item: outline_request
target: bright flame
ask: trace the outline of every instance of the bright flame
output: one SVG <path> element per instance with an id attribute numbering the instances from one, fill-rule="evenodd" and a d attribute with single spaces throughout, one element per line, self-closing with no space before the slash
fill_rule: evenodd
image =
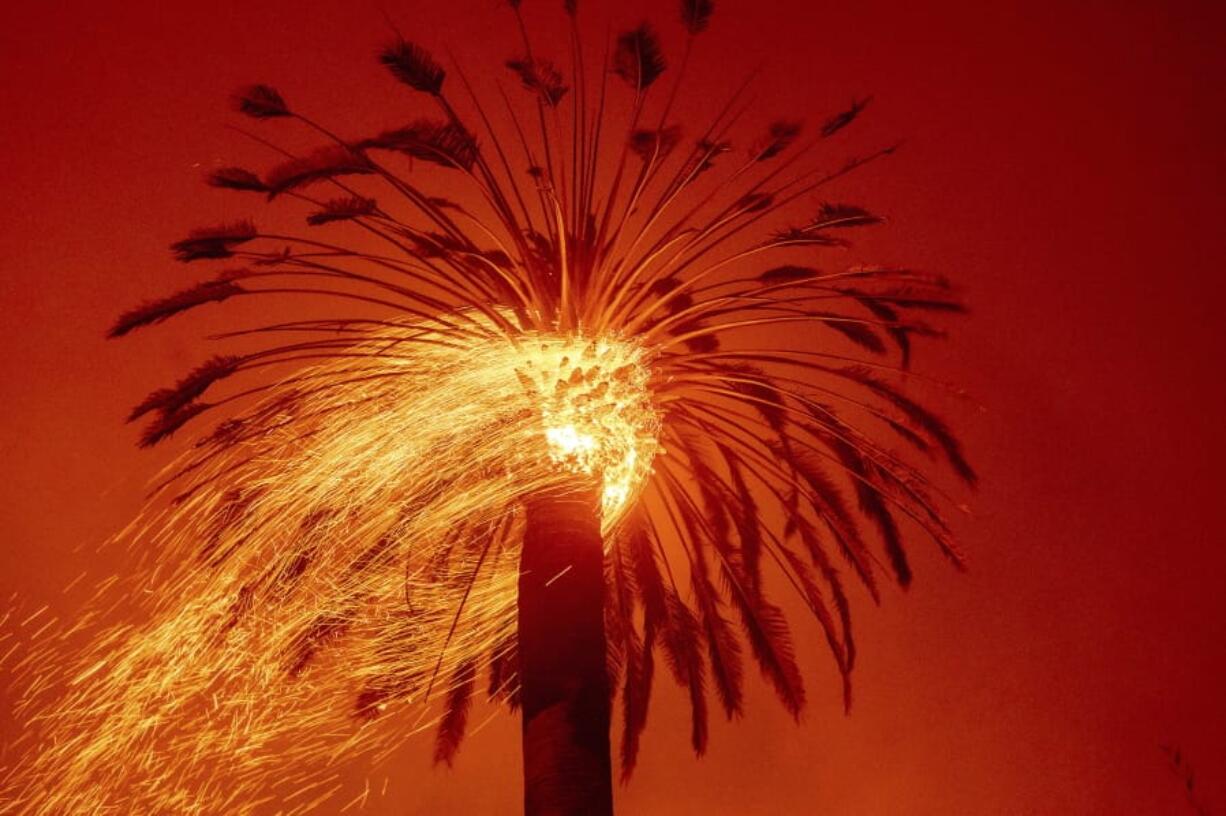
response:
<path id="1" fill-rule="evenodd" d="M 564 461 L 570 459 L 579 459 L 585 472 L 590 472 L 590 460 L 597 447 L 596 441 L 591 435 L 579 433 L 572 424 L 560 427 L 549 427 L 545 429 L 546 438 L 555 461 Z"/>
<path id="2" fill-rule="evenodd" d="M 409 731 L 432 727 L 433 703 L 467 667 L 503 653 L 514 634 L 523 501 L 584 474 L 604 481 L 602 528 L 608 545 L 616 546 L 620 520 L 642 487 L 656 451 L 659 417 L 653 405 L 646 351 L 624 341 L 526 333 L 512 342 L 489 327 L 466 337 L 380 325 L 352 357 L 292 374 L 243 416 L 227 422 L 175 465 L 178 500 L 151 508 L 122 538 L 151 559 L 111 593 L 149 603 L 145 621 L 92 632 L 86 645 L 43 637 L 23 665 L 35 678 L 21 712 L 39 712 L 26 732 L 33 749 L 23 765 L 0 770 L 0 811 L 16 799 L 31 816 L 107 812 L 249 815 L 265 795 L 269 768 L 278 768 L 282 813 L 301 814 L 339 785 L 332 757 L 391 751 Z M 49 680 L 47 667 L 58 665 L 66 676 Z"/>
<path id="3" fill-rule="evenodd" d="M 576 337 L 541 337 L 516 371 L 530 399 L 538 405 L 551 461 L 574 473 L 600 477 L 603 483 L 602 507 L 606 530 L 615 521 L 648 472 L 656 450 L 659 418 L 651 403 L 649 384 L 650 372 L 641 349 L 633 344 L 611 340 L 592 340 Z"/>

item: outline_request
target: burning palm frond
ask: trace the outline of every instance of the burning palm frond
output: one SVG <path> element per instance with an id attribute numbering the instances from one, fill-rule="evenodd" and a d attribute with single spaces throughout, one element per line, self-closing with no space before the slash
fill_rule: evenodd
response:
<path id="1" fill-rule="evenodd" d="M 181 262 L 239 258 L 245 267 L 122 314 L 109 333 L 114 338 L 239 294 L 308 297 L 337 311 L 240 328 L 229 334 L 257 348 L 215 357 L 134 407 L 130 419 L 150 418 L 140 444 L 151 445 L 215 417 L 159 481 L 158 497 L 128 536 L 181 568 L 135 578 L 158 586 L 147 624 L 112 631 L 92 645 L 54 714 L 30 738 L 51 734 L 47 749 L 16 771 L 36 801 L 30 812 L 245 812 L 274 763 L 289 782 L 306 783 L 328 756 L 384 752 L 406 732 L 438 724 L 436 761 L 451 764 L 466 732 L 480 678 L 493 702 L 521 706 L 515 594 L 528 500 L 576 479 L 599 481 L 608 677 L 623 716 L 622 776 L 634 769 L 659 660 L 690 699 L 692 747 L 701 754 L 709 741 L 710 693 L 728 719 L 743 713 L 747 667 L 753 664 L 794 719 L 810 696 L 778 589 L 786 586 L 814 620 L 832 656 L 844 707 L 856 658 L 848 583 L 856 580 L 877 600 L 888 577 L 905 588 L 914 578 L 906 542 L 927 536 L 955 566 L 964 563 L 944 514 L 947 496 L 927 465 L 938 457 L 968 486 L 977 478 L 950 426 L 913 395 L 913 340 L 941 335 L 928 322 L 963 309 L 945 280 L 893 267 L 840 267 L 837 248 L 882 218 L 857 205 L 806 203 L 893 147 L 839 162 L 819 153 L 863 112 L 867 98 L 825 122 L 805 147 L 799 122 L 779 119 L 755 134 L 737 131 L 741 93 L 684 131 L 669 120 L 675 90 L 652 111 L 666 58 L 647 23 L 619 34 L 594 82 L 577 47 L 570 77 L 524 37 L 522 57 L 505 63 L 535 97 L 526 116 L 508 99 L 509 127 L 497 126 L 459 69 L 462 100 L 443 88 L 447 71 L 420 45 L 399 39 L 378 54 L 380 64 L 437 110 L 391 131 L 339 136 L 290 109 L 276 89 L 256 84 L 235 95 L 236 110 L 255 119 L 288 118 L 328 141 L 304 157 L 285 153 L 262 175 L 231 166 L 210 173 L 208 184 L 304 207 L 308 235 L 261 234 L 249 220 L 193 232 L 171 248 Z M 710 25 L 712 2 L 685 0 L 680 21 L 689 43 Z M 603 98 L 606 72 L 621 78 L 635 95 L 625 119 Z M 449 185 L 444 196 L 425 191 L 421 167 L 395 154 L 420 160 Z M 112 778 L 92 763 L 103 754 L 135 758 Z"/>

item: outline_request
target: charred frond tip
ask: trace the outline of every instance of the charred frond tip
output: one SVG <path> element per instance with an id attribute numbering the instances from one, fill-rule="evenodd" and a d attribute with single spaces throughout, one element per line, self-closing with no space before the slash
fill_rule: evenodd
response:
<path id="1" fill-rule="evenodd" d="M 645 22 L 637 27 L 620 35 L 617 40 L 613 61 L 613 72 L 623 79 L 629 86 L 640 92 L 644 91 L 658 79 L 667 67 L 657 37 L 649 24 Z"/>
<path id="2" fill-rule="evenodd" d="M 211 171 L 206 177 L 206 183 L 213 187 L 240 191 L 267 192 L 268 188 L 256 174 L 243 168 L 237 167 L 224 167 Z"/>
<path id="3" fill-rule="evenodd" d="M 778 284 L 807 280 L 819 277 L 821 273 L 820 269 L 791 265 L 784 265 L 769 269 L 759 274 L 757 279 L 763 283 Z"/>
<path id="4" fill-rule="evenodd" d="M 822 138 L 828 138 L 852 123 L 864 110 L 872 100 L 871 96 L 859 100 L 853 99 L 849 108 L 833 116 L 824 122 L 820 130 Z M 896 148 L 892 147 L 885 152 L 891 152 Z"/>
<path id="5" fill-rule="evenodd" d="M 658 129 L 638 129 L 630 135 L 630 149 L 644 161 L 661 161 L 669 155 L 681 140 L 681 130 L 679 126 L 673 125 Z"/>
<path id="6" fill-rule="evenodd" d="M 445 71 L 426 50 L 415 44 L 403 39 L 398 39 L 380 51 L 379 60 L 392 74 L 398 80 L 416 90 L 436 96 L 440 95 L 445 75 Z"/>
<path id="7" fill-rule="evenodd" d="M 182 262 L 188 262 L 205 259 L 224 259 L 232 256 L 234 248 L 255 238 L 258 234 L 255 225 L 249 220 L 243 220 L 210 228 L 203 228 L 192 231 L 187 238 L 173 243 L 170 247 L 176 259 Z"/>
<path id="8" fill-rule="evenodd" d="M 133 330 L 158 323 L 200 305 L 219 302 L 246 291 L 231 279 L 222 278 L 203 282 L 165 298 L 147 302 L 122 314 L 108 332 L 108 337 L 113 339 L 127 335 Z"/>
<path id="9" fill-rule="evenodd" d="M 268 171 L 264 180 L 270 198 L 292 190 L 345 175 L 373 174 L 374 167 L 361 149 L 340 145 L 325 145 L 304 156 L 290 159 L 275 166 Z"/>
<path id="10" fill-rule="evenodd" d="M 273 87 L 263 84 L 256 84 L 241 88 L 232 97 L 233 106 L 239 112 L 250 117 L 260 119 L 284 117 L 293 115 L 280 93 Z"/>
<path id="11" fill-rule="evenodd" d="M 377 149 L 399 152 L 421 160 L 444 166 L 470 170 L 476 162 L 478 151 L 477 139 L 460 123 L 453 121 L 441 121 L 422 118 L 402 127 L 384 131 L 376 136 L 356 142 L 355 148 L 360 150 Z"/>
<path id="12" fill-rule="evenodd" d="M 164 415 L 177 413 L 200 396 L 214 383 L 229 376 L 235 372 L 242 361 L 240 357 L 233 355 L 216 355 L 190 372 L 172 387 L 155 390 L 140 403 L 134 407 L 127 418 L 128 423 L 154 411 Z"/>
<path id="13" fill-rule="evenodd" d="M 537 58 L 508 59 L 505 64 L 512 71 L 518 75 L 524 87 L 537 93 L 545 104 L 556 107 L 568 90 L 558 69 L 549 61 Z"/>
<path id="14" fill-rule="evenodd" d="M 139 446 L 143 448 L 149 448 L 168 438 L 172 435 L 190 420 L 208 408 L 209 404 L 191 402 L 172 412 L 162 413 L 157 416 L 143 432 L 139 441 Z"/>
<path id="15" fill-rule="evenodd" d="M 690 35 L 695 35 L 704 31 L 708 28 L 710 20 L 714 10 L 714 0 L 681 0 L 681 15 L 683 24 Z"/>
<path id="16" fill-rule="evenodd" d="M 821 206 L 818 215 L 807 229 L 840 228 L 870 226 L 883 223 L 884 219 L 859 206 L 839 203 L 824 202 Z"/>
<path id="17" fill-rule="evenodd" d="M 351 196 L 342 198 L 332 199 L 325 203 L 322 209 L 307 216 L 306 221 L 308 225 L 317 226 L 339 221 L 352 220 L 373 214 L 377 209 L 377 205 L 374 199 L 358 196 Z"/>
<path id="18" fill-rule="evenodd" d="M 756 161 L 764 161 L 775 157 L 791 146 L 800 135 L 803 125 L 797 121 L 776 121 L 769 126 L 767 134 L 754 147 L 751 151 Z"/>

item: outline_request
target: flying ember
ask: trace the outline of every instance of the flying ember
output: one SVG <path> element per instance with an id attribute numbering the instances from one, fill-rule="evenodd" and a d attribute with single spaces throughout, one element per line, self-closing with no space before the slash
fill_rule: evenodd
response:
<path id="1" fill-rule="evenodd" d="M 908 543 L 926 537 L 957 567 L 964 563 L 945 513 L 951 494 L 934 460 L 970 487 L 977 477 L 952 429 L 926 402 L 961 392 L 910 370 L 923 339 L 943 336 L 942 319 L 963 311 L 957 290 L 939 273 L 849 262 L 849 235 L 884 219 L 842 197 L 853 173 L 895 152 L 894 144 L 852 149 L 842 134 L 867 107 L 863 98 L 805 128 L 791 118 L 752 123 L 749 79 L 702 107 L 682 104 L 691 52 L 715 9 L 711 0 L 683 0 L 674 33 L 685 44 L 671 74 L 662 40 L 646 22 L 591 48 L 575 2 L 561 4 L 571 31 L 554 63 L 511 2 L 521 53 L 504 62 L 528 96 L 493 102 L 462 70 L 398 35 L 377 56 L 412 106 L 405 124 L 381 132 L 334 130 L 268 84 L 238 90 L 234 110 L 271 131 L 251 138 L 274 151 L 266 168 L 214 167 L 208 185 L 281 210 L 190 230 L 170 247 L 176 262 L 213 269 L 191 284 L 120 313 L 108 336 L 118 339 L 228 300 L 271 304 L 213 338 L 225 348 L 133 406 L 142 447 L 181 442 L 139 515 L 104 549 L 109 569 L 86 608 L 55 627 L 29 615 L 25 644 L 0 649 L 0 664 L 18 680 L 19 739 L 0 747 L 0 811 L 45 816 L 74 813 L 305 814 L 365 808 L 372 785 L 353 791 L 354 768 L 371 775 L 412 733 L 435 732 L 434 761 L 449 764 L 478 722 L 472 705 L 479 696 L 520 716 L 526 812 L 604 816 L 613 810 L 610 720 L 619 711 L 621 778 L 634 771 L 655 677 L 669 676 L 688 694 L 692 749 L 706 751 L 710 716 L 740 717 L 753 667 L 797 721 L 809 695 L 786 609 L 773 592 L 782 587 L 830 650 L 834 678 L 816 688 L 850 706 L 855 654 L 849 580 L 879 602 L 885 582 L 912 583 Z M 319 143 L 299 154 L 279 145 L 306 135 Z"/>

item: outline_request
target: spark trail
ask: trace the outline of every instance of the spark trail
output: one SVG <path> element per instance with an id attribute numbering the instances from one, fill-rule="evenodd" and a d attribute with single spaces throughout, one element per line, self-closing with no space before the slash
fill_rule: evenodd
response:
<path id="1" fill-rule="evenodd" d="M 147 625 L 114 628 L 99 641 L 64 690 L 47 725 L 56 739 L 24 773 L 40 794 L 32 813 L 106 813 L 123 801 L 128 812 L 253 813 L 267 795 L 267 765 L 285 769 L 277 787 L 292 793 L 285 812 L 303 811 L 337 784 L 326 772 L 339 758 L 390 751 L 410 732 L 437 724 L 422 703 L 432 685 L 436 696 L 480 657 L 501 658 L 514 633 L 522 500 L 576 472 L 605 475 L 604 528 L 611 541 L 625 508 L 640 490 L 652 458 L 658 421 L 651 407 L 643 352 L 630 344 L 523 334 L 514 346 L 487 328 L 464 339 L 410 326 L 383 330 L 353 350 L 372 352 L 360 365 L 341 361 L 305 370 L 279 385 L 256 408 L 172 466 L 180 493 L 137 523 L 128 535 L 154 549 L 171 574 L 141 578 L 156 585 Z M 515 678 L 510 674 L 497 694 L 513 695 Z"/>
<path id="2" fill-rule="evenodd" d="M 563 483 L 600 484 L 607 681 L 622 718 L 621 774 L 634 768 L 655 674 L 655 656 L 690 698 L 692 747 L 706 748 L 710 699 L 729 720 L 743 712 L 746 664 L 754 664 L 790 715 L 798 718 L 808 696 L 777 590 L 793 592 L 829 647 L 845 708 L 856 658 L 846 575 L 878 601 L 883 574 L 905 588 L 913 577 L 905 542 L 924 537 L 961 567 L 945 511 L 952 501 L 931 467 L 939 460 L 967 485 L 976 478 L 952 429 L 915 394 L 942 385 L 910 371 L 915 341 L 943 335 L 931 322 L 963 309 L 945 278 L 908 269 L 837 263 L 848 234 L 883 221 L 859 205 L 813 199 L 894 150 L 828 158 L 868 101 L 827 117 L 810 136 L 792 119 L 743 133 L 744 86 L 702 123 L 676 123 L 674 106 L 695 41 L 710 25 L 712 3 L 682 0 L 685 58 L 665 99 L 652 94 L 667 67 L 657 35 L 646 24 L 620 34 L 599 63 L 586 58 L 576 4 L 568 3 L 570 77 L 534 48 L 515 2 L 524 55 L 504 63 L 528 93 L 499 126 L 462 73 L 463 100 L 452 100 L 447 71 L 420 45 L 398 38 L 380 53 L 381 65 L 436 113 L 370 136 L 336 135 L 262 84 L 240 90 L 234 107 L 247 118 L 303 128 L 323 143 L 302 156 L 284 150 L 265 173 L 227 166 L 208 175 L 211 186 L 303 210 L 306 233 L 262 229 L 246 219 L 194 231 L 171 248 L 182 263 L 227 265 L 199 283 L 121 314 L 110 334 L 117 338 L 230 299 L 311 301 L 330 310 L 237 329 L 222 337 L 259 346 L 214 357 L 136 406 L 146 446 L 192 430 L 194 440 L 160 478 L 151 504 L 116 540 L 142 556 L 129 576 L 98 580 L 96 601 L 58 629 L 45 612 L 5 617 L 5 637 L 23 632 L 28 648 L 0 642 L 0 659 L 19 680 L 22 732 L 0 773 L 0 808 L 38 816 L 67 813 L 306 814 L 336 800 L 342 762 L 381 759 L 419 729 L 437 730 L 436 760 L 452 761 L 480 685 L 496 703 L 518 706 L 516 599 L 527 503 Z M 633 101 L 615 113 L 610 82 L 624 83 Z M 421 183 L 446 178 L 445 197 L 424 192 Z"/>

